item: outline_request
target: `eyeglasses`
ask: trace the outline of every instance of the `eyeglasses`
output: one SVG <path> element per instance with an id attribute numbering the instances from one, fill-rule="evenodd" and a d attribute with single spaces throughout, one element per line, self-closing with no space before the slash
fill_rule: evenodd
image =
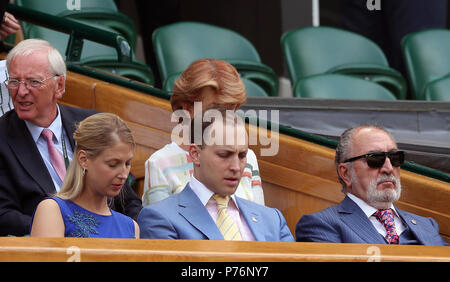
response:
<path id="1" fill-rule="evenodd" d="M 50 77 L 42 80 L 32 79 L 26 79 L 23 81 L 15 79 L 9 79 L 4 81 L 4 85 L 5 84 L 7 88 L 12 89 L 17 89 L 19 88 L 21 83 L 25 83 L 24 84 L 27 89 L 35 88 L 39 88 L 48 80 L 55 77 L 60 76 L 58 75 L 54 75 Z"/>
<path id="2" fill-rule="evenodd" d="M 364 158 L 370 168 L 380 168 L 384 165 L 386 158 L 387 157 L 388 157 L 392 165 L 392 166 L 397 167 L 401 166 L 404 162 L 405 153 L 404 151 L 400 151 L 394 150 L 396 151 L 382 152 L 375 152 L 362 155 L 345 160 L 344 163 L 348 162 L 352 162 L 359 159 Z"/>

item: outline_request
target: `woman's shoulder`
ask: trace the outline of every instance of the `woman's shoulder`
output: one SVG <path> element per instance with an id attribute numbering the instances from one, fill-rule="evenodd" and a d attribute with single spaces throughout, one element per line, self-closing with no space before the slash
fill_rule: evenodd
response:
<path id="1" fill-rule="evenodd" d="M 38 206 L 38 209 L 43 210 L 51 210 L 60 209 L 60 206 L 58 201 L 56 200 L 58 199 L 62 201 L 62 200 L 56 197 L 50 197 L 41 201 Z"/>

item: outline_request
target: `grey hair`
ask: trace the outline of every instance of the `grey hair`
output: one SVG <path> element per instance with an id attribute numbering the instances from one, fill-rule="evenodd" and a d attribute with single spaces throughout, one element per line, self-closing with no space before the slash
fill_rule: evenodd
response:
<path id="1" fill-rule="evenodd" d="M 339 174 L 338 165 L 343 162 L 347 159 L 351 157 L 352 151 L 352 139 L 354 134 L 358 131 L 364 128 L 374 128 L 382 131 L 389 135 L 395 143 L 395 140 L 391 134 L 383 127 L 379 125 L 373 124 L 364 124 L 354 127 L 350 128 L 346 130 L 341 134 L 339 142 L 336 149 L 335 158 L 334 162 L 337 170 L 338 179 L 342 186 L 342 192 L 347 195 L 347 186 Z M 353 170 L 352 163 L 347 163 L 347 167 L 351 170 L 352 168 Z"/>
<path id="2" fill-rule="evenodd" d="M 62 56 L 59 51 L 55 48 L 47 41 L 39 39 L 27 39 L 18 43 L 8 54 L 6 58 L 6 64 L 8 69 L 11 61 L 15 58 L 19 56 L 27 56 L 33 53 L 41 51 L 48 51 L 48 60 L 50 69 L 48 71 L 56 75 L 63 75 L 66 79 L 66 65 Z"/>

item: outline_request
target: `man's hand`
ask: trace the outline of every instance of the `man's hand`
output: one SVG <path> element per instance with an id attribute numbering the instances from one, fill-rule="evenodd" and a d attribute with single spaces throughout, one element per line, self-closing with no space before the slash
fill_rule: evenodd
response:
<path id="1" fill-rule="evenodd" d="M 20 28 L 20 25 L 16 18 L 11 14 L 7 12 L 5 12 L 3 18 L 0 28 L 0 39 L 4 39 L 5 38 L 10 34 L 16 33 Z"/>

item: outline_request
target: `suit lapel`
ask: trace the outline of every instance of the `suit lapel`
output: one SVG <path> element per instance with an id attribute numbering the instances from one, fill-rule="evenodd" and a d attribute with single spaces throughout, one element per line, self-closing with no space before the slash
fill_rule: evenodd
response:
<path id="1" fill-rule="evenodd" d="M 179 195 L 179 206 L 178 206 L 180 215 L 182 216 L 191 224 L 202 233 L 210 240 L 224 240 L 223 236 L 217 226 L 213 220 L 205 207 L 197 196 L 192 190 L 188 184 Z"/>
<path id="2" fill-rule="evenodd" d="M 365 242 L 371 244 L 387 244 L 382 237 L 375 228 L 368 218 L 355 202 L 354 203 L 348 196 L 338 205 L 338 210 L 339 216 L 344 223 Z"/>
<path id="3" fill-rule="evenodd" d="M 247 202 L 238 197 L 235 197 L 237 203 L 239 208 L 239 210 L 243 216 L 254 237 L 256 241 L 267 241 L 267 238 L 265 238 L 265 235 L 264 230 L 265 232 L 264 226 L 261 226 L 261 222 L 262 218 L 260 213 L 248 207 Z"/>
<path id="4" fill-rule="evenodd" d="M 33 139 L 26 126 L 24 121 L 23 121 L 18 118 L 16 112 L 11 117 L 8 129 L 8 135 L 7 142 L 26 172 L 27 172 L 42 189 L 44 192 L 48 194 L 56 192 L 53 182 L 49 173 Z"/>
<path id="5" fill-rule="evenodd" d="M 427 241 L 427 236 L 423 231 L 423 229 L 420 218 L 416 218 L 405 212 L 396 208 L 396 209 L 398 213 L 402 219 L 404 224 L 408 227 L 422 245 L 432 245 L 432 242 Z M 415 224 L 411 223 L 415 221 Z"/>

